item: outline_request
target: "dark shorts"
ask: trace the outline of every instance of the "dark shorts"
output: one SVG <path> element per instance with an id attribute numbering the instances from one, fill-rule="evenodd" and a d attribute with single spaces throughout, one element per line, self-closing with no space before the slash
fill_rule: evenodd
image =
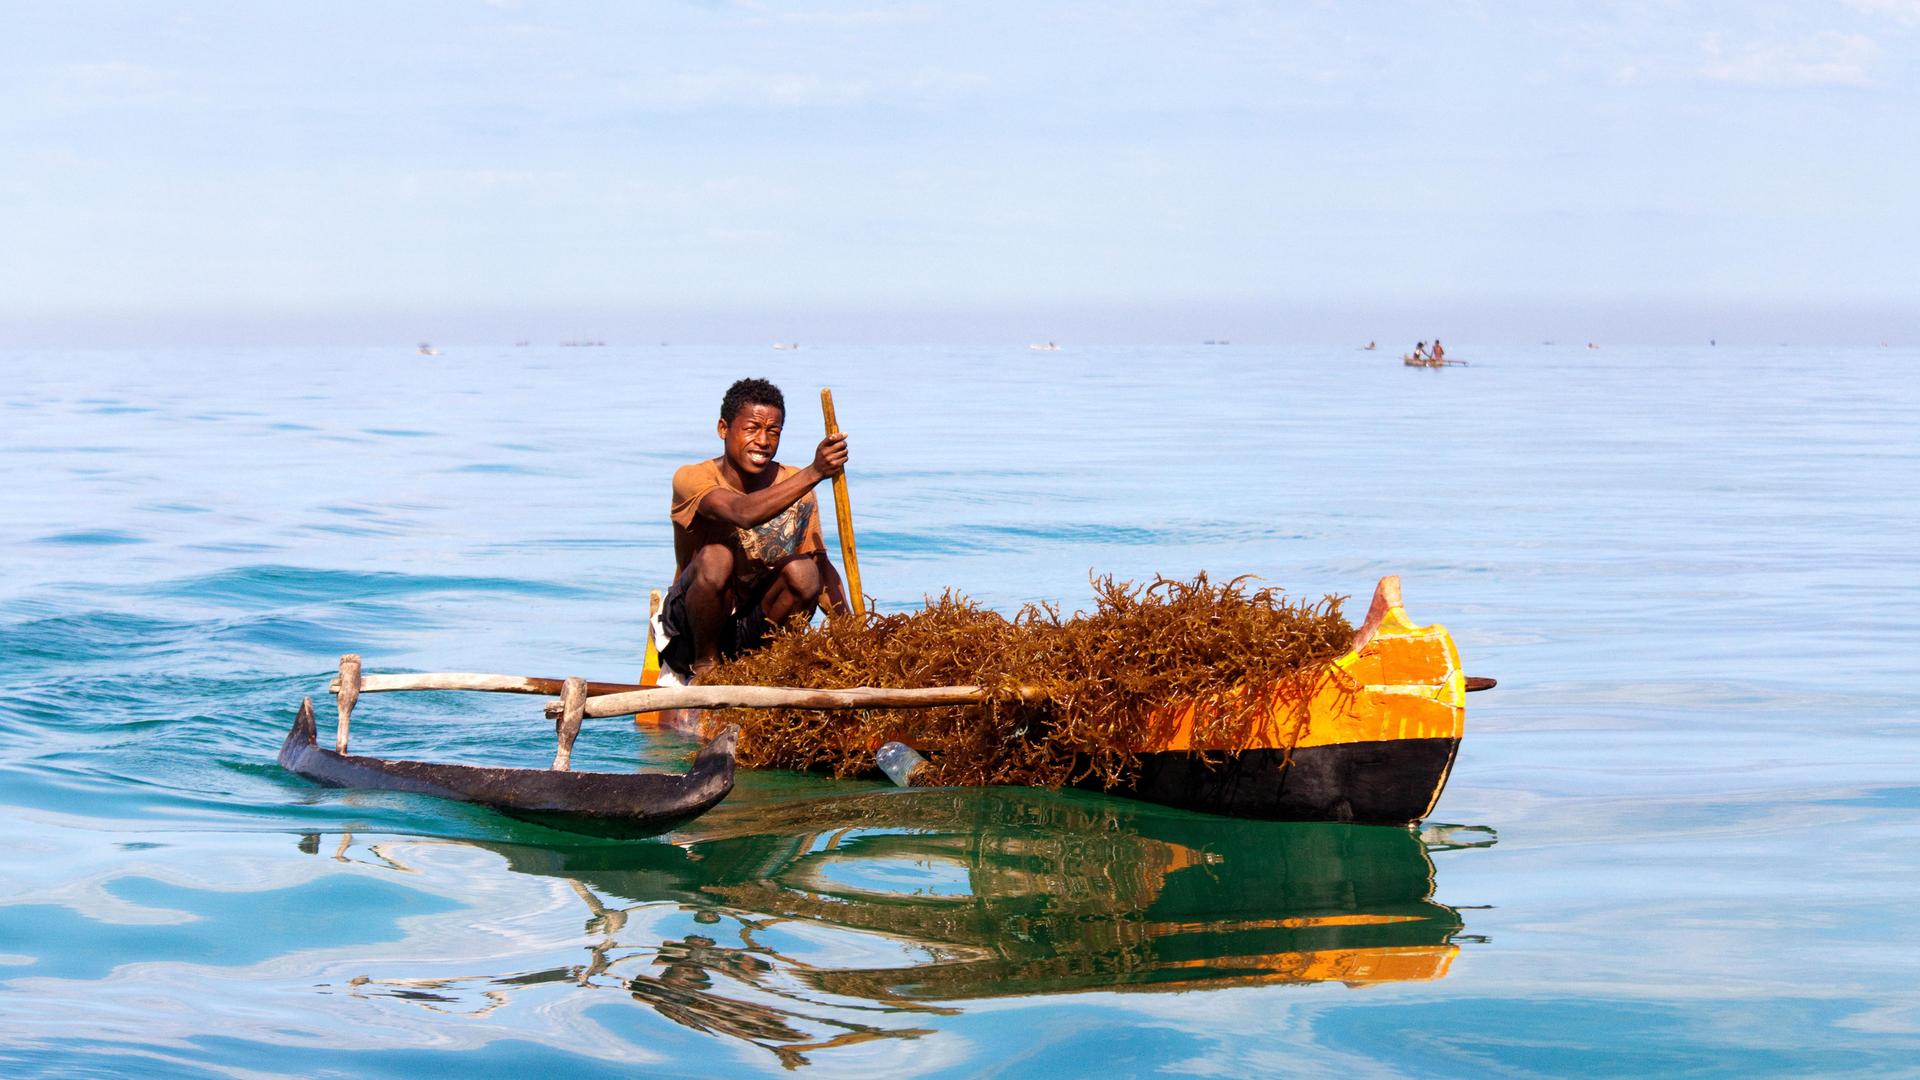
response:
<path id="1" fill-rule="evenodd" d="M 722 623 L 718 653 L 722 659 L 729 659 L 763 645 L 771 631 L 761 607 L 765 594 L 778 578 L 780 571 L 776 569 L 763 574 L 743 589 L 737 589 L 735 609 Z M 683 579 L 677 579 L 662 603 L 661 626 L 668 639 L 660 654 L 661 663 L 684 675 L 690 671 L 696 654 L 687 609 Z"/>

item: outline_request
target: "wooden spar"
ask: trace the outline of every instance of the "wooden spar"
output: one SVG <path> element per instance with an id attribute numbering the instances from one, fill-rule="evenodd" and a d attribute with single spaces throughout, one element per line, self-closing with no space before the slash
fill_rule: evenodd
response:
<path id="1" fill-rule="evenodd" d="M 583 705 L 587 698 L 587 685 L 584 680 L 570 676 L 564 681 L 561 699 L 562 715 L 558 723 L 556 753 L 551 768 L 557 771 L 569 771 L 572 749 L 580 730 L 583 717 Z"/>
<path id="2" fill-rule="evenodd" d="M 366 675 L 359 678 L 358 693 L 402 691 L 449 690 L 532 694 L 558 697 L 563 691 L 564 679 L 496 674 L 442 672 L 401 674 Z M 586 682 L 588 694 L 594 696 L 648 689 L 642 683 Z M 343 691 L 341 680 L 335 679 L 329 686 L 329 691 L 340 695 Z M 355 655 L 356 670 L 359 661 Z"/>
<path id="3" fill-rule="evenodd" d="M 782 708 L 826 711 L 892 708 L 926 708 L 983 703 L 993 699 L 984 686 L 956 685 L 915 688 L 860 687 L 839 689 L 733 685 L 687 687 L 659 687 L 640 692 L 626 692 L 590 697 L 584 703 L 583 715 L 588 718 L 688 709 L 775 709 Z M 1045 693 L 1037 687 L 1016 687 L 1013 698 L 1029 705 L 1047 700 Z M 1475 691 L 1493 688 L 1495 680 L 1483 677 L 1466 677 L 1466 690 Z M 550 720 L 562 717 L 562 706 L 550 703 L 545 712 Z"/>
<path id="4" fill-rule="evenodd" d="M 564 701 L 546 706 L 547 718 L 564 721 L 566 683 L 579 681 L 583 689 L 582 719 L 689 709 L 745 708 L 768 709 L 849 710 L 879 708 L 920 708 L 983 703 L 991 699 L 984 687 L 969 685 L 904 688 L 859 687 L 839 689 L 751 686 L 673 687 L 493 674 L 439 673 L 360 675 L 358 654 L 342 657 L 342 675 L 329 686 L 340 697 L 341 719 L 337 745 L 346 743 L 347 715 L 360 692 L 452 690 L 533 694 L 562 697 Z M 1044 693 L 1035 687 L 1018 687 L 1013 697 L 1028 704 L 1046 700 Z M 1495 679 L 1467 676 L 1466 689 L 1471 692 L 1493 688 Z M 1356 651 L 1379 625 L 1372 617 L 1356 638 Z M 1397 595 L 1398 579 L 1383 579 L 1381 589 Z M 353 691 L 343 689 L 350 669 Z M 1384 608 L 1376 594 L 1376 607 Z"/>
<path id="5" fill-rule="evenodd" d="M 886 708 L 919 708 L 974 704 L 991 700 L 985 688 L 974 685 L 941 686 L 921 688 L 875 688 L 819 689 L 755 686 L 695 686 L 689 687 L 663 687 L 641 692 L 589 697 L 584 704 L 584 715 L 589 718 L 682 709 L 754 708 L 759 709 L 786 708 L 817 710 L 845 710 Z M 1019 701 L 1034 702 L 1046 699 L 1037 688 L 1021 687 L 1014 694 Z M 557 706 L 548 706 L 549 718 L 561 714 Z"/>
<path id="6" fill-rule="evenodd" d="M 339 675 L 336 680 L 338 717 L 336 729 L 336 753 L 345 754 L 348 748 L 350 715 L 359 695 L 364 688 L 361 673 L 361 655 L 349 653 L 340 658 Z"/>
<path id="7" fill-rule="evenodd" d="M 858 618 L 864 618 L 865 610 L 864 599 L 858 567 L 847 481 L 844 470 L 833 478 L 833 490 L 836 510 L 837 527 L 846 575 L 846 585 L 853 614 Z M 839 433 L 830 387 L 821 389 L 821 400 L 826 435 Z"/>

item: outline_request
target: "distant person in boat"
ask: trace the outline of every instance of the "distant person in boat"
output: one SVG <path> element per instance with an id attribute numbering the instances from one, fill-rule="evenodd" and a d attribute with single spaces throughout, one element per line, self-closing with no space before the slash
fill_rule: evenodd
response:
<path id="1" fill-rule="evenodd" d="M 1422 341 L 1414 346 L 1413 357 L 1416 359 L 1426 360 L 1426 343 Z"/>
<path id="2" fill-rule="evenodd" d="M 670 672 L 680 681 L 695 681 L 719 660 L 760 646 L 771 630 L 794 618 L 810 619 L 823 596 L 835 611 L 847 609 L 843 582 L 826 554 L 813 487 L 842 473 L 849 456 L 845 433 L 822 438 L 807 466 L 796 468 L 775 462 L 785 417 L 784 397 L 778 388 L 763 378 L 736 381 L 723 396 L 716 431 L 724 447 L 721 456 L 681 467 L 673 476 L 671 514 L 677 573 L 655 624 L 664 677 Z"/>
<path id="3" fill-rule="evenodd" d="M 1432 359 L 1439 361 L 1444 359 L 1444 349 L 1438 338 L 1433 342 L 1432 351 Z"/>

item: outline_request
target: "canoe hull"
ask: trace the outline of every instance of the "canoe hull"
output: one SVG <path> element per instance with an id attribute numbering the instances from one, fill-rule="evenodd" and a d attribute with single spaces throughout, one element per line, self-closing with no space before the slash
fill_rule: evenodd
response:
<path id="1" fill-rule="evenodd" d="M 1111 793 L 1159 804 L 1243 818 L 1406 825 L 1424 818 L 1438 799 L 1458 749 L 1459 739 L 1432 738 L 1392 740 L 1299 747 L 1289 753 L 1278 749 L 1241 750 L 1209 756 L 1178 750 L 1146 754 L 1135 781 Z"/>
<path id="2" fill-rule="evenodd" d="M 279 763 L 291 772 L 330 786 L 409 792 L 471 802 L 513 812 L 563 815 L 619 823 L 628 827 L 664 826 L 696 816 L 720 802 L 733 789 L 736 728 L 723 730 L 699 752 L 687 774 L 649 773 L 622 774 L 456 765 L 341 754 L 318 745 L 311 705 L 304 702 L 278 756 Z"/>

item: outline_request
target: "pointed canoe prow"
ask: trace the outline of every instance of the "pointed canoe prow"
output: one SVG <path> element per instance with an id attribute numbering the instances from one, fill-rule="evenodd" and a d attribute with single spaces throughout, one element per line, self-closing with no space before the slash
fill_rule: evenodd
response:
<path id="1" fill-rule="evenodd" d="M 1364 622 L 1356 632 L 1351 647 L 1354 652 L 1361 651 L 1376 635 L 1389 612 L 1402 606 L 1401 581 L 1397 575 L 1387 575 L 1379 580 Z"/>

